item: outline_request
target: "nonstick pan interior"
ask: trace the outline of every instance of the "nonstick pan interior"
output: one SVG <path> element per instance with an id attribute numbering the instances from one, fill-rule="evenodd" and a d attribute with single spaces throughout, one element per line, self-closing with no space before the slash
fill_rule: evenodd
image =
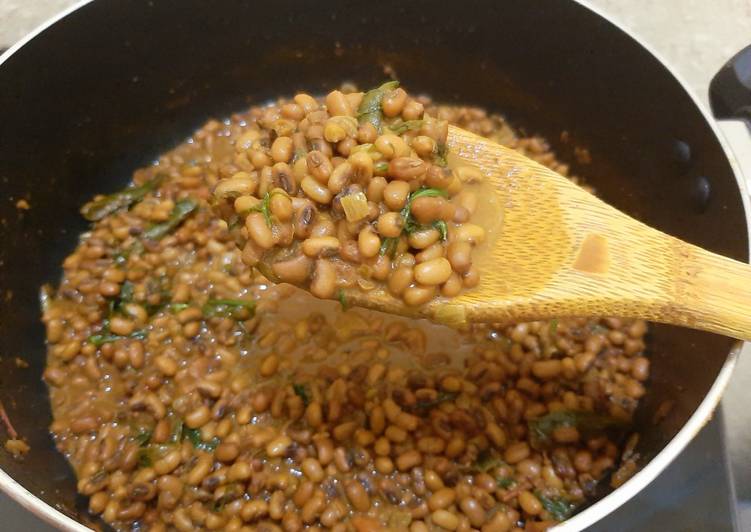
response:
<path id="1" fill-rule="evenodd" d="M 75 513 L 75 482 L 47 433 L 51 413 L 41 376 L 45 355 L 38 297 L 40 285 L 58 280 L 62 260 L 86 228 L 77 208 L 93 194 L 122 188 L 135 168 L 149 163 L 161 152 L 180 142 L 205 120 L 301 89 L 317 93 L 348 79 L 368 88 L 393 72 L 412 91 L 425 91 L 440 101 L 475 104 L 503 113 L 515 124 L 550 139 L 562 157 L 575 163 L 574 148 L 587 147 L 593 162 L 573 166 L 609 202 L 649 224 L 718 253 L 745 260 L 748 243 L 742 203 L 732 170 L 714 134 L 690 97 L 660 62 L 615 26 L 574 2 L 468 1 L 456 3 L 337 0 L 320 5 L 288 0 L 267 2 L 176 0 L 114 0 L 89 2 L 27 43 L 0 65 L 0 299 L 0 397 L 18 431 L 28 440 L 33 450 L 20 462 L 0 450 L 0 467 L 49 504 Z M 733 343 L 722 337 L 658 325 L 651 330 L 652 382 L 640 416 L 644 458 L 654 456 L 680 429 L 712 385 Z M 674 405 L 664 422 L 654 426 L 651 413 L 667 399 Z M 21 197 L 30 202 L 30 211 L 15 207 Z M 27 361 L 29 368 L 18 367 L 15 356 Z"/>

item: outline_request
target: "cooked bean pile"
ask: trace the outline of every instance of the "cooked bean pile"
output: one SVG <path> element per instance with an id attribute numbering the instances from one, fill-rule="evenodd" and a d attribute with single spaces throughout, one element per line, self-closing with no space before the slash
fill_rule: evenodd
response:
<path id="1" fill-rule="evenodd" d="M 269 278 L 306 287 L 319 298 L 335 298 L 346 289 L 372 290 L 385 289 L 411 306 L 423 304 L 440 294 L 449 298 L 480 282 L 478 272 L 472 261 L 472 249 L 486 238 L 482 225 L 468 223 L 479 202 L 475 185 L 483 178 L 479 170 L 466 166 L 449 169 L 446 150 L 448 121 L 425 112 L 425 103 L 408 95 L 396 82 L 389 82 L 368 92 L 332 90 L 321 102 L 306 94 L 298 94 L 291 101 L 268 107 L 247 123 L 245 130 L 234 140 L 236 171 L 220 181 L 215 190 L 220 213 L 227 220 L 243 250 L 243 258 L 248 265 L 260 267 Z"/>
<path id="2" fill-rule="evenodd" d="M 211 200 L 214 189 L 248 169 L 253 157 L 269 157 L 265 150 L 236 150 L 253 125 L 286 109 L 302 119 L 303 102 L 322 110 L 312 99 L 299 98 L 209 123 L 185 143 L 136 175 L 132 187 L 85 204 L 81 213 L 95 223 L 63 265 L 64 274 L 58 289 L 46 289 L 43 300 L 49 352 L 45 378 L 50 387 L 55 441 L 77 471 L 79 492 L 89 497 L 89 510 L 119 530 L 334 530 L 339 531 L 410 530 L 505 531 L 542 530 L 574 513 L 612 472 L 611 485 L 618 486 L 634 471 L 636 436 L 628 434 L 632 415 L 644 392 L 650 364 L 643 354 L 646 323 L 612 318 L 525 323 L 507 327 L 479 326 L 460 332 L 442 326 L 353 309 L 344 311 L 336 301 L 322 301 L 288 285 L 273 286 L 243 259 L 226 224 L 216 217 Z M 408 121 L 426 113 L 503 142 L 565 172 L 540 138 L 521 139 L 500 119 L 475 108 L 434 106 L 426 97 L 403 101 L 402 118 Z M 341 225 L 329 211 L 317 210 L 318 224 Z M 352 98 L 335 96 L 339 104 L 353 107 Z M 268 197 L 289 200 L 288 193 Z"/>

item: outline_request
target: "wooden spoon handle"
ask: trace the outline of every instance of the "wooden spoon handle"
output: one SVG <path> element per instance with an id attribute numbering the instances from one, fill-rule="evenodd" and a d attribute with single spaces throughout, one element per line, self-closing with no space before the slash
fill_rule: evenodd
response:
<path id="1" fill-rule="evenodd" d="M 681 241 L 676 247 L 677 273 L 675 281 L 674 306 L 666 306 L 662 321 L 710 331 L 745 340 L 751 340 L 751 266 L 731 259 L 714 254 Z"/>

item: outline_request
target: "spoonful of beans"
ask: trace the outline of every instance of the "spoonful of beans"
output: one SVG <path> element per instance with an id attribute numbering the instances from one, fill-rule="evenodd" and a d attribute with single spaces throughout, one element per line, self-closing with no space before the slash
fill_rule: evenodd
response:
<path id="1" fill-rule="evenodd" d="M 470 322 L 515 322 L 567 317 L 617 316 L 639 318 L 709 331 L 751 340 L 751 266 L 710 252 L 660 232 L 611 207 L 570 180 L 514 150 L 414 110 L 411 116 L 406 107 L 414 102 L 393 81 L 365 93 L 328 93 L 325 107 L 298 101 L 306 115 L 268 138 L 268 155 L 257 176 L 242 171 L 219 181 L 214 192 L 217 208 L 243 251 L 243 261 L 254 266 L 270 280 L 302 286 L 320 298 L 339 299 L 343 306 L 359 306 L 391 313 L 427 318 L 459 327 Z M 249 146 L 265 137 L 262 128 L 245 139 Z"/>

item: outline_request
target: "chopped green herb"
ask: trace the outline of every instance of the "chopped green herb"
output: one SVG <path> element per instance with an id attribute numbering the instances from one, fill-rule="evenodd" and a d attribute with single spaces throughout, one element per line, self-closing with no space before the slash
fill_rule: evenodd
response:
<path id="1" fill-rule="evenodd" d="M 390 81 L 383 84 L 376 88 L 370 90 L 364 95 L 357 112 L 357 117 L 360 124 L 371 123 L 379 133 L 381 130 L 383 115 L 381 104 L 384 96 L 389 92 L 399 87 L 399 81 Z"/>
<path id="2" fill-rule="evenodd" d="M 174 207 L 167 220 L 162 223 L 154 225 L 143 233 L 145 238 L 153 240 L 157 240 L 162 238 L 173 231 L 196 209 L 198 205 L 196 201 L 192 199 L 185 199 L 177 202 Z"/>
<path id="3" fill-rule="evenodd" d="M 388 166 L 389 166 L 388 162 L 384 161 L 377 161 L 374 165 L 374 172 L 379 175 L 381 174 L 385 174 L 388 170 Z"/>
<path id="4" fill-rule="evenodd" d="M 305 406 L 308 406 L 310 403 L 310 398 L 307 389 L 306 385 L 296 383 L 292 385 L 295 394 L 301 398 Z"/>
<path id="5" fill-rule="evenodd" d="M 123 250 L 119 251 L 113 255 L 113 260 L 117 266 L 124 266 L 128 260 L 131 255 L 140 255 L 144 249 L 143 244 L 139 241 L 137 241 L 127 248 Z"/>
<path id="6" fill-rule="evenodd" d="M 388 237 L 383 239 L 380 247 L 379 254 L 382 255 L 388 256 L 393 258 L 397 248 L 399 240 L 399 238 L 395 237 Z"/>
<path id="7" fill-rule="evenodd" d="M 432 226 L 438 230 L 442 241 L 447 241 L 447 234 L 448 230 L 446 222 L 443 220 L 438 220 L 433 222 Z"/>
<path id="8" fill-rule="evenodd" d="M 207 442 L 202 440 L 201 435 L 201 431 L 198 429 L 187 429 L 183 428 L 183 437 L 191 442 L 194 448 L 208 452 L 213 452 L 220 442 L 219 438 L 215 437 Z"/>
<path id="9" fill-rule="evenodd" d="M 231 299 L 210 299 L 202 306 L 202 312 L 205 317 L 228 317 L 240 320 L 244 320 L 253 317 L 255 308 L 255 301 L 250 301 Z"/>
<path id="10" fill-rule="evenodd" d="M 250 212 L 259 212 L 262 214 L 267 225 L 270 229 L 272 226 L 272 222 L 270 210 L 270 205 L 271 193 L 267 191 L 260 203 L 254 207 L 250 209 Z"/>
<path id="11" fill-rule="evenodd" d="M 592 435 L 611 428 L 615 428 L 621 425 L 619 421 L 612 417 L 585 411 L 561 410 L 551 412 L 539 418 L 527 421 L 530 437 L 530 442 L 534 448 L 539 449 L 550 446 L 552 433 L 556 428 L 565 426 L 576 427 L 583 435 Z"/>
<path id="12" fill-rule="evenodd" d="M 400 213 L 403 220 L 404 233 L 410 234 L 431 227 L 438 229 L 444 241 L 447 233 L 447 227 L 444 221 L 440 220 L 436 220 L 430 225 L 419 224 L 413 217 L 411 213 L 411 205 L 414 200 L 421 197 L 448 197 L 447 191 L 436 188 L 421 188 L 411 193 Z"/>
<path id="13" fill-rule="evenodd" d="M 419 129 L 424 125 L 424 120 L 410 120 L 404 121 L 398 120 L 388 126 L 388 129 L 396 135 L 400 135 L 406 131 Z"/>
<path id="14" fill-rule="evenodd" d="M 138 450 L 138 468 L 144 468 L 153 466 L 153 461 L 147 448 L 143 448 Z"/>
<path id="15" fill-rule="evenodd" d="M 415 408 L 419 410 L 429 410 L 439 405 L 444 402 L 453 400 L 457 397 L 458 393 L 454 392 L 439 392 L 435 399 L 425 400 L 418 400 L 415 405 Z"/>
<path id="16" fill-rule="evenodd" d="M 270 281 L 274 283 L 279 283 L 280 281 L 279 276 L 275 275 L 272 268 L 270 264 L 262 260 L 255 265 L 255 268 L 265 277 Z"/>
<path id="17" fill-rule="evenodd" d="M 444 167 L 448 166 L 447 158 L 448 152 L 448 148 L 446 144 L 440 144 L 436 146 L 436 150 L 433 156 L 433 160 L 434 164 Z"/>
<path id="18" fill-rule="evenodd" d="M 128 303 L 133 301 L 134 297 L 134 292 L 135 288 L 134 284 L 130 281 L 126 281 L 122 285 L 120 290 L 119 299 L 121 303 Z"/>
<path id="19" fill-rule="evenodd" d="M 173 313 L 178 313 L 192 306 L 188 303 L 171 303 L 167 305 L 168 309 Z"/>
<path id="20" fill-rule="evenodd" d="M 349 307 L 346 297 L 346 295 L 343 289 L 339 289 L 337 295 L 339 301 L 342 309 L 346 311 Z"/>
<path id="21" fill-rule="evenodd" d="M 227 225 L 228 223 L 228 229 L 231 231 L 243 225 L 243 221 L 241 217 L 237 214 L 232 214 L 228 220 Z"/>
<path id="22" fill-rule="evenodd" d="M 479 453 L 479 454 L 473 465 L 473 469 L 480 472 L 487 472 L 500 466 L 505 465 L 504 461 L 490 450 L 486 449 Z"/>
<path id="23" fill-rule="evenodd" d="M 535 494 L 547 512 L 557 521 L 564 521 L 573 514 L 577 505 L 562 497 L 548 497 L 536 490 Z"/>
<path id="24" fill-rule="evenodd" d="M 554 337 L 556 336 L 558 327 L 559 321 L 558 319 L 554 319 L 550 321 L 549 326 L 549 336 Z"/>
<path id="25" fill-rule="evenodd" d="M 89 202 L 82 207 L 80 211 L 84 218 L 90 221 L 97 221 L 102 219 L 106 216 L 119 210 L 129 207 L 133 204 L 141 200 L 149 193 L 158 188 L 165 178 L 161 173 L 154 177 L 154 178 L 140 186 L 132 186 L 120 191 Z"/>
<path id="26" fill-rule="evenodd" d="M 302 399 L 304 405 L 307 406 L 310 402 L 310 398 L 306 386 L 303 384 L 293 384 L 293 389 L 296 395 Z"/>
<path id="27" fill-rule="evenodd" d="M 142 340 L 146 338 L 148 334 L 148 332 L 144 330 L 138 330 L 126 336 L 117 335 L 109 333 L 108 323 L 101 333 L 90 336 L 87 341 L 97 347 L 101 347 L 102 345 L 124 339 L 138 339 Z"/>
<path id="28" fill-rule="evenodd" d="M 141 429 L 134 437 L 135 441 L 138 443 L 139 447 L 143 447 L 147 445 L 150 440 L 152 435 L 152 431 L 145 429 Z"/>
<path id="29" fill-rule="evenodd" d="M 308 152 L 307 151 L 304 147 L 298 147 L 295 151 L 290 165 L 294 165 L 298 160 L 306 157 Z"/>
<path id="30" fill-rule="evenodd" d="M 409 201 L 410 203 L 414 200 L 420 197 L 448 197 L 448 192 L 445 190 L 437 188 L 431 188 L 423 187 L 411 193 L 409 197 Z"/>
<path id="31" fill-rule="evenodd" d="M 170 433 L 169 442 L 174 444 L 175 443 L 179 443 L 183 438 L 184 423 L 181 418 L 175 417 L 173 419 L 172 429 Z"/>
<path id="32" fill-rule="evenodd" d="M 496 483 L 498 487 L 503 489 L 507 489 L 515 485 L 517 483 L 516 482 L 513 478 L 507 477 L 496 478 Z"/>

